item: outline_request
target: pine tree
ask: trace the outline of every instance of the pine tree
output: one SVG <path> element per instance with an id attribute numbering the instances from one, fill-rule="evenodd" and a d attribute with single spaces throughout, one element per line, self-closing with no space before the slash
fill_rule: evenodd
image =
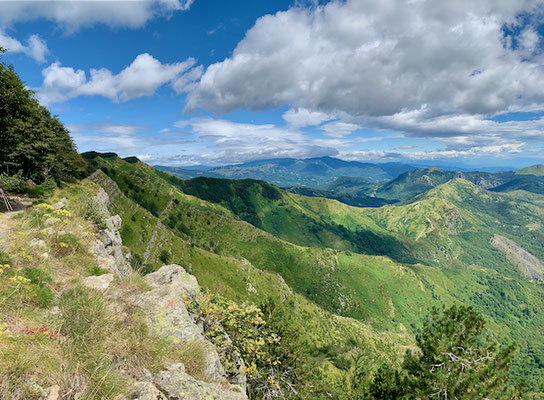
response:
<path id="1" fill-rule="evenodd" d="M 425 398 L 438 400 L 455 399 L 510 399 L 515 398 L 509 385 L 509 371 L 515 348 L 514 344 L 500 349 L 485 330 L 485 321 L 473 308 L 464 306 L 454 306 L 442 312 L 434 308 L 431 312 L 420 334 L 415 336 L 420 352 L 409 352 L 406 356 L 403 366 L 406 373 L 406 378 L 403 385 L 408 392 L 404 398 L 417 399 Z"/>

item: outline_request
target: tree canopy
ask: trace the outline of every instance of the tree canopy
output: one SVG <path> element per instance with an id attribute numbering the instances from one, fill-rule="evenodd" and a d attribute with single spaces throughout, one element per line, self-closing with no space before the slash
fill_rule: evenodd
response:
<path id="1" fill-rule="evenodd" d="M 35 92 L 25 87 L 25 83 L 20 78 L 11 65 L 0 61 L 0 172 L 9 175 L 19 174 L 38 183 L 44 182 L 48 177 L 57 180 L 74 177 L 79 177 L 85 168 L 85 162 L 77 152 L 74 144 L 66 127 L 34 98 Z M 6 49 L 0 48 L 0 58 Z"/>

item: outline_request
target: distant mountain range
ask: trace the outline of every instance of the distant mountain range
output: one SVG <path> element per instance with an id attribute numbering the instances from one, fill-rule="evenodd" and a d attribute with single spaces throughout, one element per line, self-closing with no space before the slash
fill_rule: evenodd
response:
<path id="1" fill-rule="evenodd" d="M 318 188 L 333 181 L 337 178 L 345 176 L 363 178 L 372 182 L 384 182 L 395 178 L 405 172 L 415 169 L 415 166 L 401 163 L 365 163 L 354 161 L 347 161 L 330 157 L 321 157 L 306 159 L 293 159 L 289 158 L 254 161 L 237 165 L 218 167 L 207 169 L 195 169 L 161 166 L 155 166 L 157 169 L 168 172 L 185 179 L 201 176 L 235 179 L 253 179 L 262 180 L 281 187 L 298 186 L 305 186 L 313 188 Z"/>
<path id="2" fill-rule="evenodd" d="M 183 179 L 190 179 L 199 176 L 235 179 L 253 179 L 262 180 L 301 195 L 313 197 L 324 197 L 337 200 L 349 205 L 361 207 L 377 207 L 387 204 L 406 200 L 456 178 L 464 179 L 484 189 L 499 192 L 507 192 L 522 190 L 540 194 L 544 194 L 544 165 L 540 164 L 513 171 L 486 172 L 482 171 L 459 171 L 434 167 L 418 168 L 413 165 L 398 163 L 364 163 L 353 161 L 346 161 L 330 157 L 306 159 L 273 159 L 249 162 L 243 164 L 205 169 L 190 169 L 174 167 L 156 166 L 159 170 L 171 173 Z"/>

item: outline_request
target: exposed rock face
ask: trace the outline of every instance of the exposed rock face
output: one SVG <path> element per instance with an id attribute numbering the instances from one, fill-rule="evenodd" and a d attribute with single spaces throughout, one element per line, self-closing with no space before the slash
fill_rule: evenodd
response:
<path id="1" fill-rule="evenodd" d="M 544 262 L 533 255 L 513 241 L 501 235 L 494 235 L 491 240 L 491 244 L 505 255 L 508 260 L 514 265 L 519 268 L 522 273 L 531 279 L 542 280 L 544 277 Z"/>
<path id="2" fill-rule="evenodd" d="M 154 289 L 131 298 L 131 302 L 141 308 L 147 316 L 149 325 L 159 334 L 169 336 L 172 340 L 184 342 L 198 341 L 202 343 L 205 354 L 207 368 L 205 372 L 211 381 L 219 382 L 225 379 L 225 374 L 214 346 L 204 338 L 202 326 L 196 323 L 188 311 L 183 300 L 192 298 L 201 292 L 195 277 L 189 274 L 179 265 L 168 265 L 163 267 L 158 271 L 146 276 L 146 280 Z"/>
<path id="3" fill-rule="evenodd" d="M 127 398 L 138 400 L 169 400 L 152 382 L 143 381 L 145 382 L 134 382 L 133 393 Z"/>
<path id="4" fill-rule="evenodd" d="M 162 393 L 166 394 L 169 400 L 240 400 L 247 399 L 246 395 L 241 392 L 237 392 L 223 389 L 217 385 L 202 382 L 195 379 L 186 373 L 183 364 L 179 363 L 170 366 L 167 371 L 162 371 L 154 377 L 154 382 L 156 386 Z"/>
<path id="5" fill-rule="evenodd" d="M 101 231 L 99 235 L 99 239 L 92 245 L 91 249 L 96 256 L 99 266 L 106 269 L 119 276 L 126 276 L 132 274 L 132 269 L 123 254 L 122 247 L 122 241 L 119 230 L 120 230 L 122 221 L 119 215 L 111 216 L 107 207 L 109 202 L 109 198 L 105 191 L 101 188 L 96 197 L 99 206 L 103 208 L 104 214 L 110 216 L 105 219 L 106 228 Z"/>
<path id="6" fill-rule="evenodd" d="M 167 336 L 174 341 L 185 342 L 198 341 L 202 343 L 204 352 L 207 379 L 210 383 L 199 381 L 187 374 L 182 363 L 173 364 L 166 370 L 153 377 L 148 377 L 145 381 L 136 383 L 132 399 L 145 400 L 157 399 L 178 400 L 186 399 L 196 400 L 200 399 L 205 400 L 211 399 L 222 400 L 243 400 L 247 398 L 242 387 L 228 385 L 218 354 L 213 344 L 206 339 L 203 334 L 203 327 L 195 321 L 188 311 L 183 300 L 193 298 L 200 294 L 200 288 L 195 277 L 187 273 L 181 266 L 173 264 L 164 266 L 159 270 L 146 276 L 146 281 L 154 288 L 150 291 L 131 297 L 130 302 L 144 311 L 149 325 L 156 333 Z"/>

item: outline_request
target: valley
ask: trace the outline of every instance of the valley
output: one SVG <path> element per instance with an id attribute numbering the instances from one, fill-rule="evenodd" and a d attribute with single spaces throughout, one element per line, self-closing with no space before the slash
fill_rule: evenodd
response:
<path id="1" fill-rule="evenodd" d="M 455 177 L 403 203 L 373 208 L 351 207 L 340 202 L 323 198 L 301 196 L 281 190 L 262 181 L 201 178 L 184 181 L 156 170 L 140 162 L 127 162 L 115 157 L 95 157 L 90 161 L 113 181 L 104 186 L 119 187 L 123 197 L 112 209 L 124 216 L 123 240 L 154 268 L 160 265 L 159 254 L 168 254 L 168 259 L 185 266 L 189 265 L 204 286 L 227 293 L 234 299 L 255 298 L 251 293 L 235 294 L 224 286 L 228 277 L 221 272 L 222 279 L 212 279 L 197 260 L 201 257 L 195 249 L 200 248 L 217 257 L 247 260 L 252 269 L 279 275 L 294 292 L 328 312 L 361 321 L 380 332 L 412 333 L 432 304 L 469 304 L 485 315 L 496 335 L 506 342 L 513 339 L 520 345 L 520 352 L 514 363 L 514 376 L 519 379 L 529 376 L 537 392 L 544 371 L 538 365 L 543 354 L 538 344 L 544 328 L 540 310 L 544 308 L 543 291 L 538 274 L 528 273 L 496 241 L 497 234 L 516 246 L 525 257 L 544 260 L 544 199 L 539 195 L 526 192 L 500 193 L 486 190 L 463 178 Z M 142 235 L 141 223 L 156 226 L 156 230 Z"/>

